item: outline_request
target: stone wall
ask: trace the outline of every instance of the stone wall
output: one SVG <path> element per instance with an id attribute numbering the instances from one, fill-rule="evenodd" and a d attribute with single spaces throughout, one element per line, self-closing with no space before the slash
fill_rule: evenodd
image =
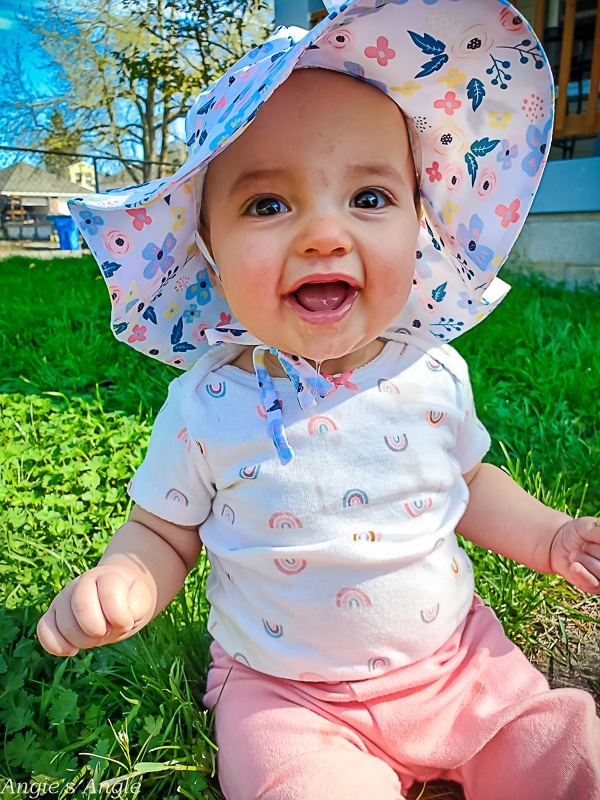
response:
<path id="1" fill-rule="evenodd" d="M 600 210 L 591 212 L 559 213 L 536 213 L 529 216 L 507 262 L 507 267 L 517 272 L 542 274 L 550 283 L 564 283 L 567 289 L 590 287 L 600 290 Z"/>

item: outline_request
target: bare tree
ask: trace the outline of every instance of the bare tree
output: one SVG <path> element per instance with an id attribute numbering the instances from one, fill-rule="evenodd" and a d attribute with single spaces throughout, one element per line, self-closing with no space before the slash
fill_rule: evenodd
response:
<path id="1" fill-rule="evenodd" d="M 271 0 L 79 0 L 76 7 L 64 0 L 47 0 L 44 11 L 27 19 L 27 23 L 40 42 L 46 86 L 31 86 L 17 64 L 4 68 L 7 122 L 5 128 L 12 140 L 29 146 L 53 143 L 53 149 L 68 149 L 75 142 L 99 155 L 119 156 L 133 181 L 152 179 L 173 168 L 164 164 L 181 157 L 182 118 L 198 90 L 220 74 L 253 44 L 262 41 L 270 30 L 272 15 Z M 144 161 L 142 166 L 127 163 L 128 158 Z"/>

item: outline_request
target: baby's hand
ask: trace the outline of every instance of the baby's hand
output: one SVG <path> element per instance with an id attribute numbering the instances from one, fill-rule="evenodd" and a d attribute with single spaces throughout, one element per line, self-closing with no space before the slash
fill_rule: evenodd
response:
<path id="1" fill-rule="evenodd" d="M 552 543 L 550 557 L 552 571 L 561 575 L 582 591 L 600 595 L 600 518 L 585 517 L 567 521 L 557 532 Z"/>
<path id="2" fill-rule="evenodd" d="M 101 565 L 90 570 L 69 583 L 53 600 L 48 610 L 38 623 L 37 633 L 42 646 L 52 654 L 62 656 L 75 655 L 80 648 L 89 648 L 121 640 L 147 623 L 151 618 L 155 608 L 155 601 L 147 584 L 142 580 L 138 571 L 121 566 Z"/>

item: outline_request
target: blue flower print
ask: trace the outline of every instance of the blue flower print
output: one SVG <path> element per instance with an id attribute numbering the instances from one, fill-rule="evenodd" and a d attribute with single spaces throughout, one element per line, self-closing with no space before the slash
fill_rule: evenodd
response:
<path id="1" fill-rule="evenodd" d="M 205 269 L 200 271 L 196 274 L 196 282 L 187 287 L 185 298 L 189 300 L 196 298 L 198 304 L 205 305 L 211 300 L 211 292 L 208 274 L 208 270 Z"/>
<path id="2" fill-rule="evenodd" d="M 211 142 L 209 146 L 209 150 L 216 150 L 219 146 L 227 141 L 232 135 L 244 122 L 244 118 L 242 114 L 238 113 L 235 116 L 228 120 L 216 137 Z"/>
<path id="3" fill-rule="evenodd" d="M 531 177 L 535 176 L 539 170 L 545 155 L 549 134 L 551 129 L 552 121 L 549 119 L 541 132 L 535 125 L 530 124 L 526 134 L 526 138 L 527 144 L 533 149 L 524 158 L 521 165 L 523 171 Z"/>
<path id="4" fill-rule="evenodd" d="M 188 324 L 193 322 L 201 317 L 201 311 L 197 307 L 196 303 L 191 303 L 189 309 L 186 309 L 183 313 L 183 317 L 185 318 L 185 322 Z"/>
<path id="5" fill-rule="evenodd" d="M 433 245 L 429 245 L 422 250 L 417 250 L 416 255 L 416 271 L 418 276 L 423 279 L 431 278 L 432 272 L 430 264 L 441 260 L 441 254 Z"/>
<path id="6" fill-rule="evenodd" d="M 470 219 L 468 231 L 463 223 L 459 224 L 457 231 L 456 239 L 463 249 L 466 256 L 476 264 L 483 272 L 488 266 L 493 257 L 493 252 L 489 247 L 479 244 L 479 239 L 483 230 L 484 224 L 476 213 Z"/>
<path id="7" fill-rule="evenodd" d="M 497 161 L 502 163 L 502 170 L 505 171 L 512 167 L 512 160 L 518 156 L 518 146 L 515 144 L 511 145 L 507 139 L 501 140 L 501 146 L 500 151 L 497 155 Z"/>
<path id="8" fill-rule="evenodd" d="M 84 231 L 91 235 L 94 235 L 98 233 L 99 226 L 104 225 L 104 221 L 100 216 L 92 214 L 89 210 L 80 210 L 79 214 L 81 218 L 79 225 L 83 233 Z"/>
<path id="9" fill-rule="evenodd" d="M 142 257 L 150 261 L 146 266 L 143 274 L 145 278 L 152 279 L 159 269 L 165 274 L 174 263 L 174 258 L 168 255 L 176 244 L 176 240 L 172 233 L 168 233 L 161 247 L 153 243 L 148 243 L 142 252 Z"/>
<path id="10" fill-rule="evenodd" d="M 259 45 L 252 50 L 247 54 L 247 59 L 254 60 L 260 58 L 274 51 L 274 42 L 266 42 Z"/>
<path id="11" fill-rule="evenodd" d="M 462 291 L 460 293 L 460 298 L 458 302 L 458 306 L 459 308 L 468 310 L 469 315 L 473 316 L 478 313 L 478 308 L 474 300 L 471 295 L 466 292 Z"/>

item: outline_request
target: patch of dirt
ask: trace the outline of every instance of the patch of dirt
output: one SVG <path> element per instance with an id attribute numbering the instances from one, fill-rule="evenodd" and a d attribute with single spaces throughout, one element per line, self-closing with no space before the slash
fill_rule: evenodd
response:
<path id="1" fill-rule="evenodd" d="M 589 596 L 579 608 L 580 612 L 593 620 L 567 621 L 564 626 L 564 641 L 557 644 L 556 650 L 551 653 L 541 652 L 533 660 L 538 669 L 545 674 L 552 688 L 563 688 L 574 687 L 590 692 L 596 701 L 597 711 L 600 716 L 600 601 L 599 597 Z"/>
<path id="2" fill-rule="evenodd" d="M 0 260 L 13 256 L 21 256 L 28 257 L 32 259 L 51 259 L 65 257 L 79 257 L 82 253 L 81 249 L 75 251 L 67 250 L 61 250 L 57 242 L 47 241 L 23 240 L 8 240 L 2 239 L 0 242 Z"/>

